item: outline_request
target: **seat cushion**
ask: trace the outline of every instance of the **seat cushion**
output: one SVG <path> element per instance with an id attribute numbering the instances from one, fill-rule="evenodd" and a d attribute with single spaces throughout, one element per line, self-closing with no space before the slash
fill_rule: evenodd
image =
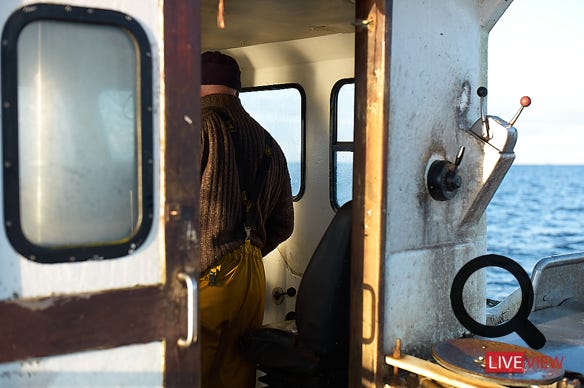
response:
<path id="1" fill-rule="evenodd" d="M 277 369 L 291 373 L 306 373 L 310 374 L 316 372 L 319 362 L 319 358 L 311 351 L 300 344 L 297 340 L 297 335 L 293 332 L 267 327 L 264 327 L 251 330 L 247 335 L 241 337 L 239 342 L 240 348 L 245 358 L 255 363 L 259 369 L 265 372 Z"/>

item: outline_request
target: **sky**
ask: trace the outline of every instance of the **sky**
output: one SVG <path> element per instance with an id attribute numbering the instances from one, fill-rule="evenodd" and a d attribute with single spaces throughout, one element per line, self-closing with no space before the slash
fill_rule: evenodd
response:
<path id="1" fill-rule="evenodd" d="M 519 109 L 519 99 L 526 94 L 532 98 L 532 105 L 525 109 L 515 125 L 518 131 L 518 140 L 515 149 L 516 157 L 515 164 L 584 164 L 584 0 L 514 0 L 489 34 L 488 105 L 487 114 L 497 116 L 509 121 Z"/>

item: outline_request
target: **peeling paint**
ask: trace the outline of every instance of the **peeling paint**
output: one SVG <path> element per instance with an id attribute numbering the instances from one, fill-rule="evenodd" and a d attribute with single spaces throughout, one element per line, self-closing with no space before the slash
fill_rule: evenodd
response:
<path id="1" fill-rule="evenodd" d="M 458 96 L 455 104 L 456 110 L 456 119 L 459 129 L 467 129 L 469 125 L 468 122 L 468 114 L 471 103 L 472 96 L 470 83 L 467 79 L 462 83 L 462 87 Z"/>
<path id="2" fill-rule="evenodd" d="M 48 299 L 28 300 L 19 300 L 17 299 L 12 302 L 21 307 L 31 311 L 41 311 L 56 305 L 58 301 L 56 299 L 46 298 Z"/>
<path id="3" fill-rule="evenodd" d="M 191 221 L 186 222 L 186 240 L 191 242 L 191 243 L 195 244 L 198 242 L 197 231 L 195 227 L 193 227 L 193 225 Z"/>

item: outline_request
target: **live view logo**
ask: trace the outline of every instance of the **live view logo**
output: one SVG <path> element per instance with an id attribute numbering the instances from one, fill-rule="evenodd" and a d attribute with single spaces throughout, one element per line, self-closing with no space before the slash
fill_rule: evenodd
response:
<path id="1" fill-rule="evenodd" d="M 526 357 L 524 352 L 485 352 L 485 372 L 490 373 L 524 373 L 526 368 L 531 369 L 562 369 L 564 357 L 558 358 L 558 356 L 553 358 L 546 355 Z"/>

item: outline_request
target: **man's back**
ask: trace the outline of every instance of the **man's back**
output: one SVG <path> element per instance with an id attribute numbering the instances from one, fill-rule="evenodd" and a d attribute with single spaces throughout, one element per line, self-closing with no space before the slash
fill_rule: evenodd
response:
<path id="1" fill-rule="evenodd" d="M 243 225 L 244 213 L 240 183 L 245 186 L 257 184 L 256 180 L 264 154 L 266 138 L 265 131 L 243 108 L 237 96 L 222 94 L 211 94 L 202 97 L 201 141 L 202 149 L 201 172 L 201 261 L 203 268 L 211 265 L 214 259 L 231 250 L 242 243 L 245 237 Z M 251 237 L 252 244 L 261 248 L 263 255 L 267 254 L 283 241 L 291 235 L 293 227 L 293 212 L 289 174 L 284 154 L 276 142 L 272 145 L 273 151 L 262 186 L 258 190 L 257 219 L 253 226 Z M 236 127 L 241 144 L 239 149 L 235 146 L 233 136 L 228 127 L 232 122 Z M 220 109 L 228 114 L 232 120 L 228 123 L 216 109 Z M 244 154 L 239 156 L 245 163 L 238 162 L 238 152 Z M 245 173 L 239 178 L 239 169 Z"/>

